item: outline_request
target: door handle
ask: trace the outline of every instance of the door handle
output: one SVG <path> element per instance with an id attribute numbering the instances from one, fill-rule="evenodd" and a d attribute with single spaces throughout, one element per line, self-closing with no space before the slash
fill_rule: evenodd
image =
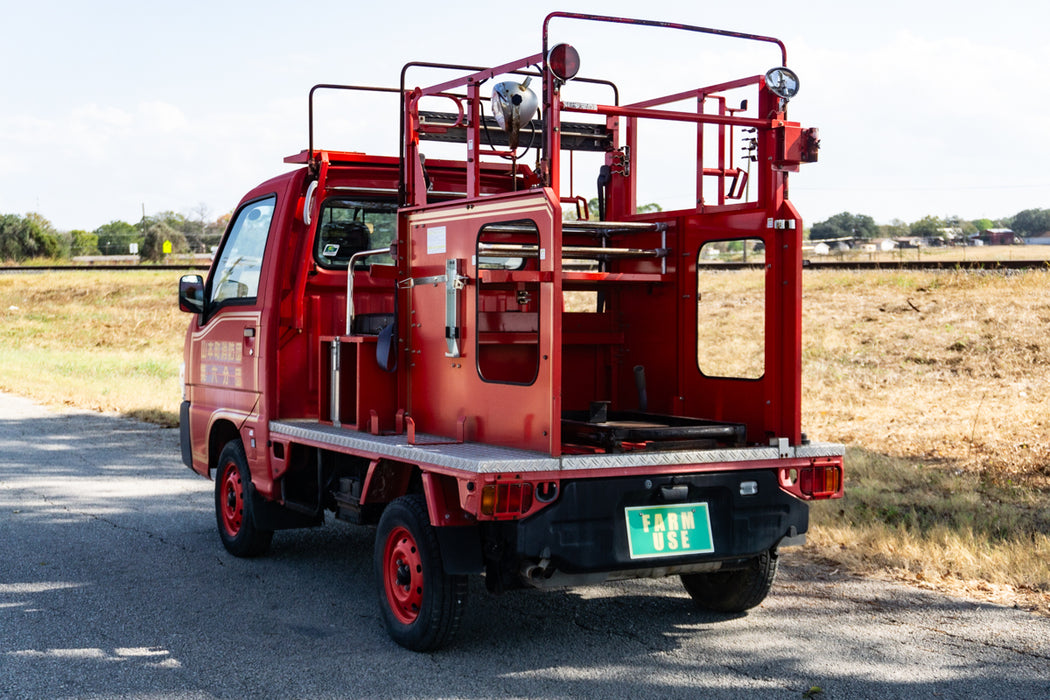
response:
<path id="1" fill-rule="evenodd" d="M 244 339 L 243 343 L 249 356 L 254 356 L 254 346 L 256 329 L 253 327 L 245 327 L 243 330 L 243 335 Z"/>

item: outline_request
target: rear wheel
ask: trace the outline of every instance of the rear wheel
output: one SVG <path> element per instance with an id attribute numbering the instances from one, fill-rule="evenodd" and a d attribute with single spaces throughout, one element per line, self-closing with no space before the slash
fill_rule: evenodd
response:
<path id="1" fill-rule="evenodd" d="M 681 579 L 686 590 L 698 608 L 719 612 L 742 612 L 757 606 L 764 600 L 771 588 L 775 578 L 778 562 L 778 553 L 773 549 L 758 556 L 748 562 L 744 569 L 706 573 L 682 574 Z"/>
<path id="2" fill-rule="evenodd" d="M 220 454 L 216 472 L 215 501 L 218 531 L 224 547 L 232 554 L 239 557 L 254 557 L 265 553 L 272 541 L 273 531 L 260 529 L 255 524 L 252 510 L 251 479 L 243 446 L 240 441 L 235 440 L 226 444 Z"/>
<path id="3" fill-rule="evenodd" d="M 450 642 L 458 629 L 466 603 L 467 584 L 465 576 L 445 574 L 436 535 L 430 523 L 424 498 L 415 494 L 396 499 L 387 506 L 379 520 L 375 550 L 375 570 L 380 610 L 389 635 L 400 645 L 413 651 L 430 651 Z"/>

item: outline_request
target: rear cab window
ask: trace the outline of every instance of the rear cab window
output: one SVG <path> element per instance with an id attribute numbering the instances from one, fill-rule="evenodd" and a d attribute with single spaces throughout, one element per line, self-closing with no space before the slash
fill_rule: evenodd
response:
<path id="1" fill-rule="evenodd" d="M 392 202 L 365 201 L 357 199 L 328 199 L 323 203 L 319 216 L 314 246 L 314 260 L 320 267 L 328 269 L 346 269 L 351 256 L 359 251 L 388 248 L 396 236 L 397 224 L 397 205 Z M 376 255 L 360 262 L 361 267 L 368 264 L 394 264 L 389 255 Z"/>

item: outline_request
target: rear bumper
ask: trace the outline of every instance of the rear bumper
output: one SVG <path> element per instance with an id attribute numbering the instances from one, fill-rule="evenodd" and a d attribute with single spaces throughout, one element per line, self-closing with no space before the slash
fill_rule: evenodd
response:
<path id="1" fill-rule="evenodd" d="M 746 559 L 775 547 L 785 538 L 797 538 L 808 529 L 808 504 L 779 489 L 775 470 L 764 469 L 668 476 L 638 476 L 604 479 L 565 480 L 561 482 L 561 495 L 557 502 L 517 525 L 517 557 L 521 562 L 544 562 L 544 568 L 566 574 L 625 573 L 663 568 L 670 569 Z M 628 538 L 625 509 L 634 506 L 657 506 L 676 502 L 695 504 L 706 503 L 710 519 L 712 552 L 632 559 Z M 758 491 L 752 495 L 741 495 L 741 482 L 756 482 Z"/>

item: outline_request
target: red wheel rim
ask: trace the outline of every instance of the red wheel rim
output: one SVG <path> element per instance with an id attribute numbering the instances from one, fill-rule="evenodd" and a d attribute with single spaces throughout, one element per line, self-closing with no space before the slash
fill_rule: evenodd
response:
<path id="1" fill-rule="evenodd" d="M 236 537 L 240 531 L 243 520 L 243 486 L 237 465 L 231 462 L 224 467 L 221 478 L 220 502 L 219 506 L 223 526 L 227 534 L 232 537 Z"/>
<path id="2" fill-rule="evenodd" d="M 418 617 L 422 603 L 423 585 L 422 561 L 417 544 L 410 532 L 405 527 L 396 527 L 388 536 L 384 547 L 383 566 L 383 581 L 389 607 L 399 622 L 403 624 L 412 624 Z"/>

